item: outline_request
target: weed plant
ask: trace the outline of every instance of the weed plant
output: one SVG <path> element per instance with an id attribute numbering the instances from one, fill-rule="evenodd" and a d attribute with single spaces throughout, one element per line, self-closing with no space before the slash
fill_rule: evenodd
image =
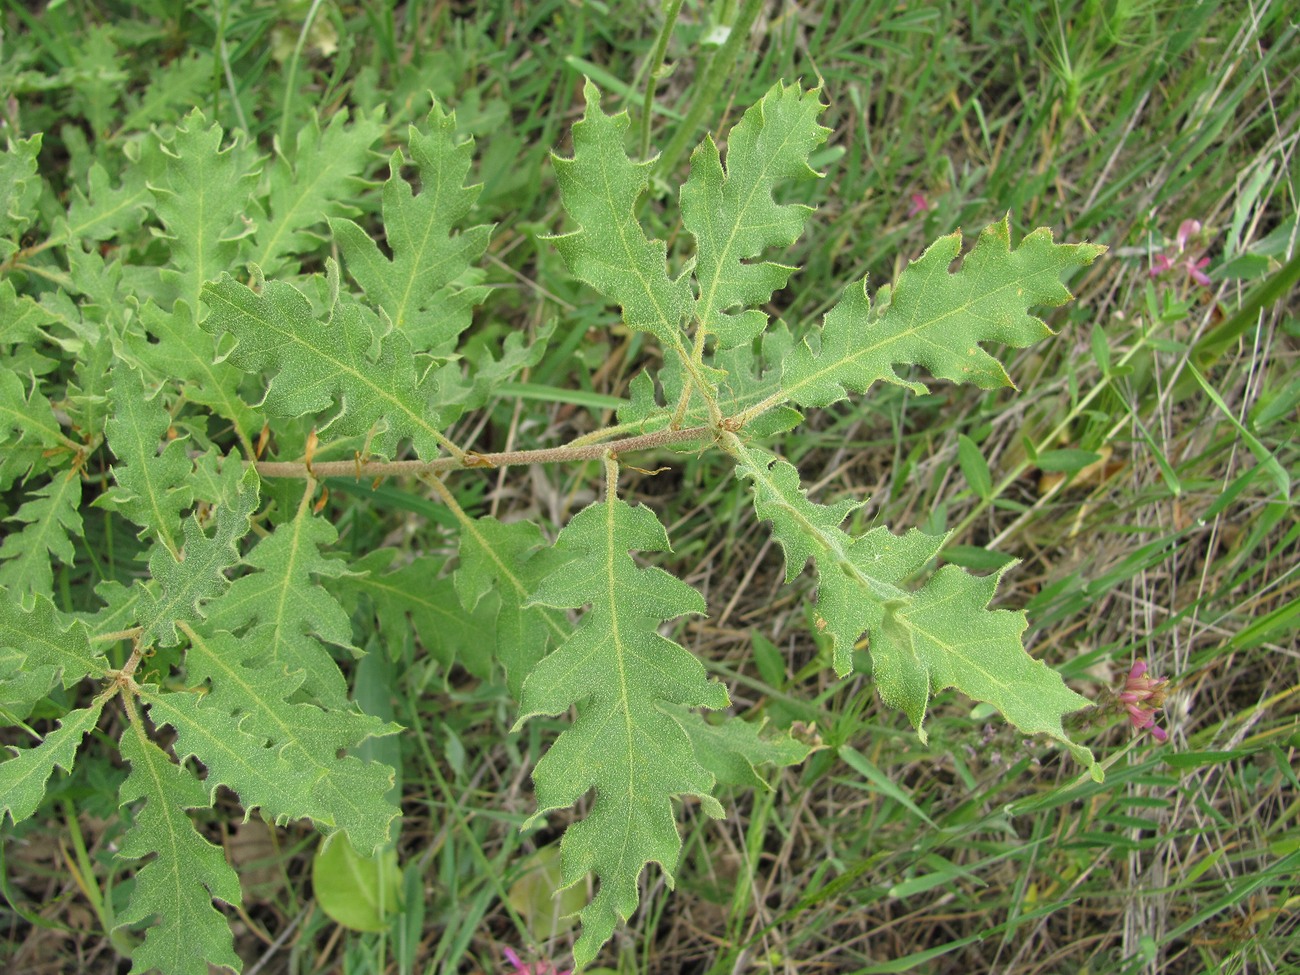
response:
<path id="1" fill-rule="evenodd" d="M 709 132 L 719 139 L 781 79 L 820 89 L 830 136 L 807 160 L 825 178 L 786 185 L 778 199 L 816 208 L 797 244 L 776 259 L 799 270 L 760 307 L 773 323 L 808 336 L 853 279 L 894 282 L 934 239 L 1008 218 L 1014 241 L 1039 226 L 1110 250 L 1069 281 L 1077 300 L 1043 316 L 1059 335 L 1022 351 L 996 350 L 1019 391 L 930 382 L 921 396 L 891 384 L 813 412 L 779 444 L 816 503 L 870 500 L 852 516 L 855 533 L 884 524 L 946 537 L 939 563 L 1002 576 L 995 606 L 1028 614 L 1024 645 L 1097 705 L 1066 729 L 1105 766 L 1105 782 L 951 690 L 931 700 L 924 742 L 902 712 L 882 706 L 869 669 L 837 677 L 811 574 L 788 586 L 781 545 L 722 452 L 660 448 L 623 457 L 618 495 L 655 513 L 673 546 L 646 558 L 702 593 L 709 611 L 666 628 L 730 693 L 731 712 L 804 747 L 804 761 L 760 768 L 766 787 L 719 790 L 723 820 L 683 801 L 674 891 L 654 868 L 641 876 L 640 907 L 593 963 L 618 972 L 1300 972 L 1297 639 L 1300 527 L 1294 502 L 1300 375 L 1297 35 L 1284 3 L 1109 3 L 666 2 L 658 5 L 562 2 L 88 4 L 6 5 L 0 54 L 0 134 L 13 145 L 40 133 L 38 185 L 0 172 L 8 247 L 0 264 L 0 337 L 11 372 L 67 384 L 55 421 L 109 422 L 136 402 L 107 384 L 114 349 L 65 324 L 141 314 L 108 269 L 122 248 L 140 279 L 172 258 L 177 244 L 121 178 L 131 162 L 151 194 L 164 164 L 150 142 L 218 123 L 265 172 L 319 120 L 319 170 L 350 164 L 327 136 L 343 109 L 373 137 L 353 153 L 366 177 L 319 201 L 313 233 L 284 246 L 262 270 L 325 277 L 351 226 L 381 235 L 389 158 L 438 105 L 454 110 L 454 138 L 476 140 L 470 182 L 482 183 L 463 227 L 495 225 L 477 273 L 456 283 L 475 303 L 464 355 L 479 366 L 515 356 L 447 435 L 472 456 L 549 448 L 613 426 L 639 395 L 632 378 L 665 367 L 660 348 L 569 272 L 551 235 L 572 229 L 549 156 L 572 157 L 586 76 L 604 91 L 604 111 L 629 110 L 631 158 L 659 156 L 637 217 L 677 255 L 677 203 L 692 148 Z M 342 693 L 402 734 L 369 738 L 350 753 L 398 769 L 387 800 L 401 805 L 400 840 L 376 860 L 362 860 L 301 822 L 274 829 L 223 789 L 194 821 L 243 881 L 242 903 L 226 910 L 245 972 L 495 972 L 569 967 L 586 887 L 556 897 L 559 836 L 591 803 L 526 826 L 537 806 L 530 774 L 568 719 L 517 721 L 519 687 L 449 646 L 482 634 L 439 610 L 459 602 L 448 573 L 432 586 L 420 566 L 457 564 L 458 513 L 556 530 L 604 492 L 602 461 L 465 471 L 453 481 L 320 475 L 326 493 L 267 478 L 262 500 L 284 513 L 320 506 L 358 578 L 325 580 L 348 596 Z M 140 942 L 127 904 L 137 869 L 127 832 L 148 805 L 117 802 L 129 769 L 109 747 L 122 728 L 101 726 L 70 774 L 55 773 L 34 816 L 2 827 L 3 957 L 14 971 L 116 971 Z M 32 588 L 43 563 L 58 612 L 90 614 L 145 574 L 129 509 L 103 447 L 87 459 L 77 526 L 43 549 L 28 533 L 38 481 L 6 480 L 0 585 Z M 258 455 L 260 429 L 204 422 L 195 399 L 171 402 L 154 436 Z M 2 743 L 26 748 L 94 696 L 85 681 L 0 730 Z M 1126 689 L 1158 687 L 1164 743 L 1126 718 Z M 97 211 L 76 265 L 61 259 L 60 218 Z M 25 341 L 18 296 L 41 299 L 47 341 Z M 175 283 L 176 292 L 247 272 L 215 255 L 212 274 Z M 306 428 L 273 444 L 280 456 L 315 456 Z M 120 213 L 93 205 L 117 187 L 127 195 Z M 247 229 L 233 220 L 219 238 L 233 249 Z M 174 220 L 196 219 L 192 200 L 178 200 Z M 325 284 L 307 296 L 319 312 L 331 301 Z M 0 709 L 23 694 L 10 674 Z M 398 241 L 381 240 L 379 259 L 398 258 Z M 200 349 L 185 369 L 218 368 Z M 0 467 L 29 463 L 11 444 Z"/>

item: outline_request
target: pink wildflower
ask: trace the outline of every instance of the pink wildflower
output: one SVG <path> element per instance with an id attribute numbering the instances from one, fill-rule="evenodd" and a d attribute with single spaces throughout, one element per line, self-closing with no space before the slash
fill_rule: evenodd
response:
<path id="1" fill-rule="evenodd" d="M 911 205 L 907 213 L 907 217 L 910 218 L 918 214 L 931 210 L 932 206 L 921 193 L 914 193 L 910 195 Z"/>
<path id="2" fill-rule="evenodd" d="M 1203 271 L 1211 262 L 1209 257 L 1205 256 L 1195 258 L 1188 251 L 1188 246 L 1201 231 L 1202 225 L 1198 220 L 1184 220 L 1179 226 L 1175 239 L 1177 254 L 1181 259 L 1176 261 L 1166 254 L 1160 252 L 1154 256 L 1148 273 L 1151 278 L 1155 278 L 1178 267 L 1183 268 L 1187 276 L 1202 287 L 1208 286 L 1213 282 Z"/>
<path id="3" fill-rule="evenodd" d="M 566 970 L 562 972 L 557 972 L 553 964 L 547 960 L 529 964 L 525 964 L 511 947 L 504 947 L 503 952 L 506 959 L 514 968 L 516 975 L 572 975 L 571 970 Z"/>
<path id="4" fill-rule="evenodd" d="M 1136 661 L 1131 669 L 1126 680 L 1125 689 L 1118 696 L 1119 701 L 1124 703 L 1134 730 L 1149 729 L 1157 741 L 1164 742 L 1168 739 L 1167 731 L 1154 724 L 1154 713 L 1162 709 L 1166 691 L 1167 678 L 1146 676 L 1148 668 L 1145 661 Z"/>

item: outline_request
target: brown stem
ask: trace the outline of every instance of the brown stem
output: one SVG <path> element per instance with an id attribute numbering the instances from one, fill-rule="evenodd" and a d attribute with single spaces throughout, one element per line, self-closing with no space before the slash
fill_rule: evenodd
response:
<path id="1" fill-rule="evenodd" d="M 312 476 L 316 478 L 352 476 L 358 479 L 410 474 L 431 474 L 476 467 L 494 468 L 523 465 L 558 463 L 604 458 L 608 453 L 618 454 L 656 448 L 713 435 L 713 428 L 706 424 L 682 430 L 664 430 L 606 443 L 493 453 L 466 453 L 459 457 L 445 457 L 430 461 L 402 461 L 371 463 L 356 461 L 312 462 L 310 472 L 304 462 L 257 462 L 255 466 L 260 476 L 270 478 L 278 477 L 301 478 Z"/>

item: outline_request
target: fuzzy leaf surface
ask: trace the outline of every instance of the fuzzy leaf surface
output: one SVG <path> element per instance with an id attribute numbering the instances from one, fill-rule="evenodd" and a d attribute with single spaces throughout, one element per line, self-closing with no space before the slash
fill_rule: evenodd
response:
<path id="1" fill-rule="evenodd" d="M 456 592 L 467 612 L 474 612 L 489 593 L 496 592 L 495 645 L 491 650 L 506 672 L 508 689 L 519 700 L 524 680 L 545 654 L 548 647 L 566 638 L 572 629 L 564 615 L 548 607 L 530 603 L 530 596 L 553 571 L 557 561 L 555 551 L 547 545 L 539 528 L 530 522 L 503 523 L 487 515 L 463 526 L 459 546 L 460 564 L 454 576 Z"/>
<path id="2" fill-rule="evenodd" d="M 575 804 L 590 788 L 597 792 L 588 816 L 567 830 L 562 844 L 562 884 L 567 887 L 593 871 L 599 880 L 598 894 L 580 913 L 584 930 L 575 948 L 575 961 L 582 967 L 637 906 L 639 874 L 648 862 L 658 862 L 671 883 L 680 848 L 671 799 L 684 795 L 699 796 L 707 813 L 720 818 L 723 810 L 711 795 L 713 775 L 698 761 L 687 735 L 658 705 L 664 703 L 718 709 L 729 705 L 725 687 L 708 680 L 702 664 L 680 645 L 658 634 L 663 622 L 705 610 L 700 593 L 658 568 L 639 568 L 629 551 L 666 551 L 669 547 L 665 530 L 650 510 L 613 499 L 583 508 L 560 533 L 554 547 L 560 562 L 533 595 L 533 603 L 563 610 L 590 606 L 572 636 L 536 666 L 523 685 L 520 723 L 536 714 L 559 715 L 577 703 L 580 712 L 572 727 L 562 733 L 534 770 L 538 809 L 534 817 Z"/>
<path id="3" fill-rule="evenodd" d="M 1021 636 L 1028 623 L 1023 612 L 988 608 L 1002 573 L 977 577 L 952 564 L 939 569 L 919 590 L 907 586 L 937 555 L 946 539 L 913 530 L 900 537 L 881 527 L 854 538 L 838 526 L 858 504 L 847 500 L 825 507 L 806 498 L 795 467 L 754 449 L 739 447 L 737 474 L 752 485 L 756 514 L 772 523 L 774 536 L 785 550 L 787 582 L 811 559 L 819 573 L 816 626 L 832 640 L 835 671 L 843 677 L 852 669 L 851 649 L 864 632 L 869 635 L 874 680 L 885 704 L 903 710 L 924 742 L 923 719 L 931 695 L 952 686 L 973 698 L 993 705 L 1024 734 L 1047 734 L 1064 744 L 1096 777 L 1101 774 L 1089 750 L 1070 741 L 1062 725 L 1062 716 L 1090 705 L 1088 700 L 1067 688 L 1060 676 L 1025 651 Z"/>
<path id="4" fill-rule="evenodd" d="M 193 466 L 186 453 L 186 441 L 174 438 L 160 451 L 173 420 L 157 395 L 147 390 L 138 372 L 120 364 L 113 371 L 110 399 L 113 410 L 106 426 L 108 444 L 118 461 L 112 468 L 115 483 L 95 503 L 112 508 L 163 544 L 171 552 L 177 552 L 181 535 L 181 512 L 190 507 L 194 499 L 190 482 Z"/>
<path id="5" fill-rule="evenodd" d="M 687 274 L 669 278 L 665 242 L 647 239 L 635 215 L 636 203 L 649 187 L 653 161 L 633 163 L 624 149 L 624 136 L 630 121 L 626 111 L 610 117 L 600 109 L 600 91 L 588 80 L 583 88 L 586 105 L 583 119 L 572 127 L 574 158 L 552 157 L 565 208 L 577 223 L 579 228 L 552 239 L 573 274 L 622 307 L 625 323 L 631 328 L 652 333 L 669 349 L 684 346 L 683 322 L 695 304 Z"/>
<path id="6" fill-rule="evenodd" d="M 158 970 L 173 975 L 209 975 L 209 964 L 241 972 L 243 964 L 234 951 L 232 931 L 225 917 L 212 903 L 215 898 L 235 906 L 242 904 L 239 878 L 225 859 L 224 851 L 199 835 L 186 810 L 211 807 L 210 791 L 188 769 L 176 764 L 133 723 L 121 738 L 120 751 L 132 768 L 120 791 L 121 805 L 144 803 L 135 813 L 133 826 L 126 834 L 117 856 L 130 861 L 153 857 L 137 871 L 131 899 L 116 919 L 121 926 L 157 919 L 145 932 L 144 942 L 132 953 L 132 975 Z"/>
<path id="7" fill-rule="evenodd" d="M 50 404 L 32 379 L 25 380 L 0 364 L 0 489 L 5 489 L 17 478 L 37 469 L 45 469 L 48 451 L 60 448 L 73 451 L 77 446 L 64 436 Z"/>
<path id="8" fill-rule="evenodd" d="M 819 90 L 804 92 L 799 86 L 777 83 L 743 117 L 728 134 L 725 172 L 717 145 L 709 135 L 692 154 L 690 176 L 681 191 L 682 224 L 696 238 L 695 276 L 699 287 L 694 309 L 697 326 L 717 335 L 720 346 L 731 347 L 754 338 L 767 326 L 767 315 L 753 307 L 770 301 L 773 292 L 783 287 L 794 268 L 767 261 L 751 261 L 770 247 L 790 247 L 800 236 L 811 208 L 796 204 L 779 205 L 773 198 L 773 189 L 782 181 L 811 179 L 819 177 L 808 165 L 809 154 L 825 140 L 830 130 L 816 123 L 823 109 Z"/>
<path id="9" fill-rule="evenodd" d="M 145 588 L 139 612 L 145 639 L 169 647 L 180 641 L 175 626 L 180 621 L 196 623 L 205 617 L 204 603 L 225 593 L 231 584 L 224 574 L 240 561 L 237 544 L 250 530 L 250 517 L 258 502 L 258 479 L 255 470 L 249 467 L 217 510 L 215 531 L 209 536 L 194 516 L 183 524 L 183 544 L 176 555 L 157 545 L 149 561 L 150 572 L 157 588 Z"/>
<path id="10" fill-rule="evenodd" d="M 157 182 L 149 186 L 155 198 L 154 209 L 166 228 L 171 258 L 162 278 L 176 289 L 176 296 L 186 304 L 183 314 L 192 319 L 198 312 L 201 285 L 238 264 L 243 240 L 253 227 L 251 201 L 259 170 L 245 143 L 238 137 L 222 148 L 223 130 L 216 122 L 210 125 L 202 112 L 194 108 L 176 128 L 170 140 L 161 144 L 166 163 Z"/>
<path id="11" fill-rule="evenodd" d="M 924 385 L 903 379 L 893 368 L 899 364 L 920 364 L 937 378 L 972 383 L 986 389 L 1013 385 L 1000 362 L 981 348 L 981 342 L 997 342 L 1021 349 L 1052 334 L 1046 324 L 1028 312 L 1032 306 L 1058 306 L 1072 297 L 1060 280 L 1062 274 L 1090 264 L 1106 248 L 1089 244 L 1055 244 L 1048 228 L 1036 230 L 1011 249 L 1008 218 L 985 228 L 955 274 L 947 270 L 962 250 L 960 231 L 939 239 L 901 273 L 887 299 L 883 291 L 874 309 L 863 281 L 849 286 L 840 302 L 826 314 L 817 349 L 805 341 L 788 360 L 780 385 L 786 398 L 802 406 L 824 406 L 844 398 L 850 392 L 864 392 L 879 379 L 925 392 Z"/>
<path id="12" fill-rule="evenodd" d="M 0 587 L 0 649 L 11 649 L 17 654 L 4 657 L 11 669 L 9 675 L 52 668 L 61 676 L 63 687 L 69 687 L 86 677 L 104 678 L 108 671 L 108 661 L 92 645 L 90 628 L 83 622 L 65 617 L 54 605 L 49 597 L 37 595 L 29 607 L 24 608 L 20 599 Z"/>
<path id="13" fill-rule="evenodd" d="M 311 515 L 309 493 L 304 491 L 302 504 L 293 520 L 281 524 L 268 536 L 264 537 L 242 561 L 256 571 L 236 579 L 222 597 L 211 605 L 208 615 L 209 628 L 245 633 L 245 640 L 256 641 L 258 657 L 270 667 L 299 673 L 305 690 L 320 704 L 330 707 L 346 706 L 347 690 L 344 676 L 321 640 L 345 648 L 352 649 L 352 625 L 348 614 L 318 580 L 337 578 L 348 571 L 342 561 L 324 558 L 321 550 L 337 542 L 338 532 L 326 519 Z"/>
<path id="14" fill-rule="evenodd" d="M 345 754 L 368 737 L 396 732 L 399 728 L 348 708 L 325 708 L 293 699 L 306 678 L 302 671 L 290 672 L 263 654 L 268 638 L 256 630 L 239 638 L 226 631 L 196 630 L 183 624 L 189 644 L 185 662 L 189 681 L 208 686 L 208 694 L 163 693 L 146 696 L 154 722 L 173 725 L 178 734 L 177 754 L 195 755 L 209 770 L 208 785 L 225 784 L 238 794 L 246 810 L 260 806 L 277 822 L 307 817 L 323 829 L 344 829 L 355 847 L 367 856 L 388 840 L 391 822 L 400 812 L 386 797 L 395 777 L 392 768 Z"/>
<path id="15" fill-rule="evenodd" d="M 35 812 L 44 796 L 46 784 L 57 765 L 70 773 L 82 740 L 97 724 L 103 705 L 103 701 L 96 701 L 91 707 L 71 711 L 61 719 L 59 727 L 47 735 L 40 745 L 24 750 L 16 750 L 16 755 L 0 764 L 0 826 L 7 814 L 15 825 Z"/>
<path id="16" fill-rule="evenodd" d="M 49 482 L 35 491 L 33 497 L 26 501 L 8 521 L 21 523 L 23 528 L 8 533 L 0 547 L 0 584 L 14 593 L 41 593 L 53 597 L 53 575 L 50 557 L 57 557 L 62 564 L 72 566 L 74 559 L 73 538 L 85 534 L 79 510 L 81 498 L 81 479 L 78 470 L 56 472 Z"/>
<path id="17" fill-rule="evenodd" d="M 203 297 L 211 310 L 201 327 L 214 334 L 227 331 L 238 341 L 227 358 L 248 373 L 273 372 L 261 407 L 270 414 L 285 417 L 312 415 L 337 405 L 336 412 L 319 429 L 340 437 L 365 435 L 374 431 L 370 449 L 379 455 L 390 455 L 401 437 L 410 437 L 419 456 L 427 459 L 437 452 L 439 431 L 436 414 L 427 406 L 426 374 L 417 373 L 417 361 L 408 339 L 396 330 L 377 338 L 378 321 L 354 300 L 337 295 L 337 266 L 328 261 L 332 299 L 329 320 L 317 322 L 307 298 L 290 283 L 257 280 L 258 292 L 226 275 L 204 288 Z"/>
<path id="18" fill-rule="evenodd" d="M 334 219 L 330 224 L 342 252 L 348 272 L 418 351 L 441 350 L 469 325 L 469 308 L 484 297 L 489 289 L 455 284 L 484 253 L 492 230 L 488 225 L 459 229 L 477 201 L 481 186 L 464 186 L 473 155 L 473 141 L 455 141 L 455 116 L 434 105 L 426 121 L 427 134 L 414 126 L 408 129 L 408 147 L 419 174 L 421 188 L 418 195 L 401 175 L 402 153 L 394 153 L 390 161 L 390 176 L 383 189 L 383 216 L 386 240 L 394 258 L 385 257 L 370 234 L 349 219 Z"/>
<path id="19" fill-rule="evenodd" d="M 320 246 L 323 236 L 311 233 L 311 227 L 353 211 L 342 201 L 360 191 L 372 144 L 383 134 L 384 127 L 378 115 L 360 115 L 349 122 L 346 108 L 335 113 L 323 131 L 315 113 L 299 132 L 288 155 L 282 146 L 269 167 L 268 217 L 260 222 L 253 236 L 252 260 L 270 277 L 288 265 L 288 257 L 313 251 Z"/>
<path id="20" fill-rule="evenodd" d="M 88 170 L 87 191 L 83 192 L 80 187 L 74 187 L 66 219 L 56 220 L 62 234 L 68 242 L 84 239 L 95 241 L 110 240 L 126 229 L 134 229 L 142 223 L 142 212 L 154 205 L 154 198 L 147 186 L 144 168 L 137 165 L 127 166 L 119 186 L 114 187 L 107 171 L 96 161 Z"/>

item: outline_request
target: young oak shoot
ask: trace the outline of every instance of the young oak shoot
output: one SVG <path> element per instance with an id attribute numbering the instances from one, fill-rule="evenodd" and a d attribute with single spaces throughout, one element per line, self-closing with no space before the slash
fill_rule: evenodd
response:
<path id="1" fill-rule="evenodd" d="M 120 922 L 145 927 L 132 971 L 207 972 L 207 962 L 239 970 L 227 921 L 213 903 L 240 904 L 240 890 L 220 851 L 193 827 L 222 785 L 275 823 L 306 819 L 327 836 L 340 831 L 364 855 L 391 845 L 399 810 L 388 795 L 394 769 L 364 757 L 363 742 L 399 729 L 358 710 L 338 662 L 375 624 L 399 654 L 412 633 L 441 668 L 458 661 L 481 679 L 499 679 L 520 702 L 519 721 L 577 713 L 536 766 L 537 810 L 530 822 L 589 797 L 589 813 L 564 833 L 562 883 L 598 880 L 574 954 L 582 969 L 637 906 L 641 873 L 654 861 L 672 883 L 680 853 L 673 801 L 686 797 L 720 817 L 719 785 L 764 785 L 756 767 L 799 763 L 810 746 L 720 712 L 729 694 L 667 630 L 675 621 L 707 612 L 700 592 L 639 558 L 671 548 L 656 515 L 617 496 L 618 453 L 669 447 L 722 450 L 784 551 L 788 581 L 811 562 L 819 578 L 813 625 L 830 640 L 835 673 L 848 675 L 864 636 L 881 700 L 904 712 L 921 737 L 931 696 L 949 685 L 997 708 L 1022 731 L 1052 736 L 1098 777 L 1092 753 L 1067 738 L 1061 717 L 1089 703 L 1023 648 L 1024 613 L 990 607 L 1005 572 L 979 577 L 951 564 L 932 570 L 946 539 L 879 527 L 855 536 L 841 526 L 859 502 L 811 500 L 777 440 L 811 409 L 868 391 L 878 380 L 924 390 L 897 367 L 918 365 L 939 379 L 991 388 L 1011 382 L 985 343 L 1024 347 L 1052 333 L 1031 311 L 1069 299 L 1061 279 L 1096 259 L 1102 247 L 1057 243 L 1042 229 L 1013 247 L 1006 218 L 983 232 L 954 274 L 961 235 L 944 236 L 871 299 L 864 282 L 852 282 L 824 320 L 794 336 L 764 308 L 795 272 L 770 253 L 795 243 L 812 211 L 774 196 L 788 183 L 817 179 L 808 157 L 826 138 L 819 91 L 778 83 L 726 135 L 698 146 L 680 194 L 680 254 L 644 232 L 636 210 L 651 188 L 652 164 L 626 155 L 627 115 L 606 115 L 590 82 L 570 157 L 554 160 L 569 227 L 552 240 L 573 274 L 621 309 L 623 323 L 661 344 L 663 367 L 637 375 L 618 424 L 561 446 L 473 455 L 451 442 L 452 421 L 489 403 L 504 381 L 540 359 L 550 332 L 510 335 L 497 351 L 465 331 L 486 292 L 477 266 L 491 229 L 474 221 L 478 189 L 466 183 L 474 149 L 439 106 L 392 157 L 381 201 L 387 256 L 360 222 L 369 148 L 383 131 L 376 118 L 313 120 L 269 161 L 195 111 L 172 129 L 143 136 L 141 161 L 123 159 L 119 189 L 100 168 L 32 253 L 53 262 L 70 292 L 41 302 L 0 278 L 0 489 L 24 481 L 15 541 L 0 547 L 0 720 L 18 728 L 36 710 L 52 719 L 44 738 L 0 760 L 0 825 L 36 815 L 56 767 L 69 772 L 110 708 L 129 773 L 117 795 L 131 824 L 119 855 L 141 862 Z M 314 506 L 315 468 L 356 478 L 604 458 L 606 491 L 549 538 L 540 526 L 468 514 L 447 482 L 431 481 L 459 533 L 459 560 L 384 549 L 357 557 Z M 83 470 L 112 470 L 93 502 L 135 525 L 118 534 L 138 572 L 97 586 L 79 614 L 56 609 L 53 569 L 72 571 L 83 521 Z M 16 200 L 42 195 L 34 140 L 9 147 L 0 175 Z M 0 257 L 16 254 L 32 220 L 22 214 L 0 227 Z M 162 267 L 135 264 L 156 236 L 171 240 Z M 82 384 L 60 398 L 54 382 L 66 373 Z M 420 177 L 416 193 L 401 175 L 408 155 Z"/>

